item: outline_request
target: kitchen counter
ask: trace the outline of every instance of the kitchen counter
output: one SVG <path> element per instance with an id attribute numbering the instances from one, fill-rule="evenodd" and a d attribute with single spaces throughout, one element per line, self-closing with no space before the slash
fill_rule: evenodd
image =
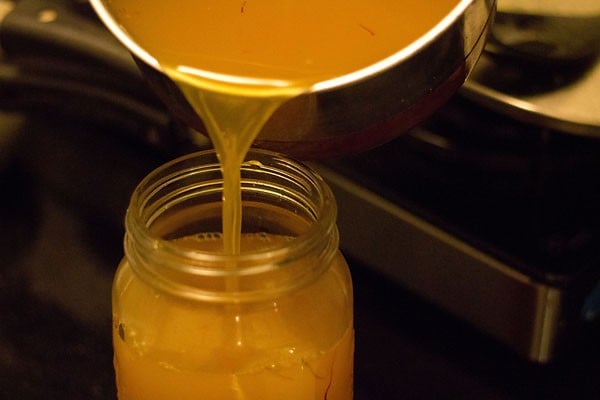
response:
<path id="1" fill-rule="evenodd" d="M 41 119 L 27 120 L 16 127 L 18 139 L 9 147 L 0 149 L 4 154 L 0 179 L 3 194 L 0 198 L 0 249 L 3 255 L 0 270 L 0 399 L 115 399 L 112 364 L 110 298 L 111 278 L 122 255 L 122 220 L 130 194 L 140 178 L 172 155 L 139 143 L 136 138 L 119 136 L 82 122 L 53 120 L 45 116 Z M 600 349 L 597 338 L 597 325 L 582 334 L 571 350 L 548 365 L 536 365 L 523 360 L 492 339 L 420 299 L 376 273 L 368 266 L 349 260 L 354 278 L 356 330 L 355 400 L 400 399 L 600 399 Z"/>

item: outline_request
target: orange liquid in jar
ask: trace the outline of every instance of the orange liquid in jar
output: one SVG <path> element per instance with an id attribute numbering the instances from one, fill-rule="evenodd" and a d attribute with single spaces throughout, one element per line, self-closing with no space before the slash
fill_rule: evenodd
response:
<path id="1" fill-rule="evenodd" d="M 352 294 L 339 288 L 350 287 L 348 270 L 343 257 L 338 254 L 329 270 L 314 283 L 283 297 L 257 303 L 235 305 L 235 312 L 231 312 L 231 304 L 207 303 L 200 304 L 158 292 L 135 277 L 130 268 L 122 266 L 116 278 L 115 287 L 119 293 L 114 302 L 119 317 L 114 320 L 113 335 L 120 400 L 162 400 L 166 399 L 189 400 L 282 400 L 348 400 L 352 399 L 353 359 Z M 218 252 L 223 240 L 217 235 L 179 239 L 180 244 L 193 248 Z M 288 240 L 285 236 L 244 234 L 241 241 L 242 251 Z"/>

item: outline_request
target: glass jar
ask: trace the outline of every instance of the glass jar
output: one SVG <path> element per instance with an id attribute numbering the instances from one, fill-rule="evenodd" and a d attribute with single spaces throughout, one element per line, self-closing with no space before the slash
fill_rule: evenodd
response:
<path id="1" fill-rule="evenodd" d="M 225 255 L 222 251 L 221 220 L 221 194 L 223 182 L 217 157 L 211 150 L 185 156 L 162 166 L 146 177 L 134 192 L 126 217 L 125 256 L 117 271 L 113 287 L 113 339 L 119 400 L 144 399 L 262 400 L 301 399 L 352 400 L 354 335 L 351 279 L 347 264 L 339 251 L 335 201 L 329 188 L 319 176 L 303 165 L 267 151 L 251 151 L 242 167 L 242 248 L 239 255 Z"/>

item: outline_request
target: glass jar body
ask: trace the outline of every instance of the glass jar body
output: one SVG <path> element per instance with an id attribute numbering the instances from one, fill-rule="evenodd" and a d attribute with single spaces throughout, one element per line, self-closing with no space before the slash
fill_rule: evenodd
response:
<path id="1" fill-rule="evenodd" d="M 185 184 L 168 189 L 174 170 L 183 168 L 177 162 L 167 167 L 168 173 L 159 173 L 164 179 L 148 178 L 140 195 L 133 198 L 127 217 L 126 256 L 118 268 L 113 285 L 113 339 L 119 400 L 142 399 L 257 399 L 348 400 L 352 398 L 353 353 L 354 345 L 351 280 L 348 267 L 337 247 L 337 230 L 331 224 L 331 214 L 314 197 L 313 183 L 306 184 L 305 174 L 298 185 L 290 181 L 289 164 L 268 166 L 274 156 L 261 152 L 242 172 L 243 217 L 242 252 L 235 257 L 219 254 L 220 238 L 215 229 L 219 219 L 220 204 L 207 189 L 220 181 L 203 172 L 186 173 Z M 303 205 L 298 211 L 298 200 L 288 201 L 307 188 L 312 194 L 299 197 L 310 201 L 308 213 Z M 207 153 L 187 158 L 193 163 L 206 162 Z M 145 212 L 133 202 L 144 204 Z M 169 205 L 159 203 L 169 198 Z"/>

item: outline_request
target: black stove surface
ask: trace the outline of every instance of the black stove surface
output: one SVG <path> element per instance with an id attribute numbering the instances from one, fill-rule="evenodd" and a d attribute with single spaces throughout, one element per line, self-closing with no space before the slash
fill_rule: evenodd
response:
<path id="1" fill-rule="evenodd" d="M 513 121 L 481 107 L 457 95 L 426 123 L 385 146 L 334 162 L 334 167 L 385 197 L 404 206 L 449 231 L 513 265 L 538 280 L 560 285 L 591 268 L 598 270 L 600 257 L 600 139 L 571 135 Z"/>

